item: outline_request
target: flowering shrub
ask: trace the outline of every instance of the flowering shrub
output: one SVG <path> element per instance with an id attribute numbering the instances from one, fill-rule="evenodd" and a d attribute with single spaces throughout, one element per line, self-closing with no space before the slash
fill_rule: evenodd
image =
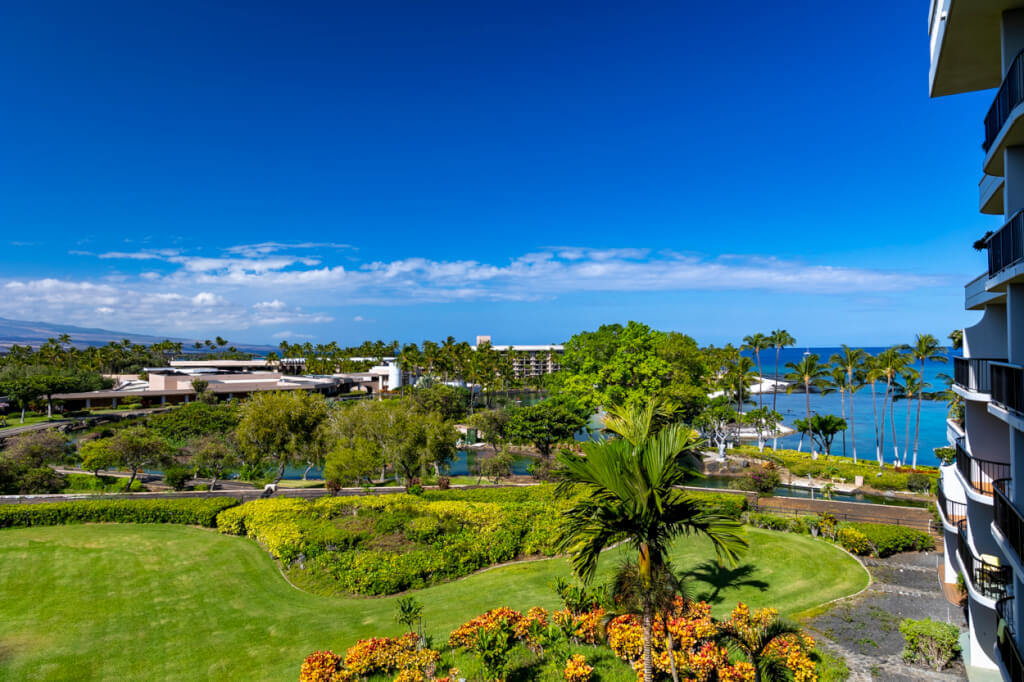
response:
<path id="1" fill-rule="evenodd" d="M 841 527 L 836 534 L 836 540 L 841 546 L 853 554 L 866 555 L 871 553 L 871 545 L 866 535 L 856 528 L 850 527 Z"/>
<path id="2" fill-rule="evenodd" d="M 583 655 L 577 654 L 569 658 L 563 673 L 563 679 L 567 682 L 588 682 L 591 678 L 593 671 L 593 667 L 587 664 L 586 659 Z"/>
<path id="3" fill-rule="evenodd" d="M 469 649 L 476 645 L 478 631 L 483 630 L 495 631 L 506 624 L 518 638 L 525 638 L 528 624 L 520 612 L 511 609 L 507 607 L 501 607 L 487 612 L 473 619 L 462 625 L 450 634 L 449 641 L 449 646 L 453 648 L 460 648 Z"/>
<path id="4" fill-rule="evenodd" d="M 318 651 L 311 654 L 305 659 L 301 667 L 299 681 L 304 682 L 351 682 L 355 679 L 354 675 L 343 667 L 341 657 L 329 651 Z"/>
<path id="5" fill-rule="evenodd" d="M 363 677 L 376 673 L 388 673 L 392 671 L 414 671 L 431 673 L 440 659 L 440 655 L 436 650 L 418 648 L 419 639 L 415 633 L 408 633 L 397 638 L 373 638 L 361 640 L 347 651 L 345 659 L 345 667 L 357 676 Z M 408 682 L 415 678 L 407 678 Z"/>
<path id="6" fill-rule="evenodd" d="M 553 622 L 560 626 L 573 642 L 594 645 L 598 644 L 600 639 L 600 627 L 606 613 L 604 609 L 600 608 L 594 610 L 574 615 L 568 609 L 555 612 L 551 614 Z"/>

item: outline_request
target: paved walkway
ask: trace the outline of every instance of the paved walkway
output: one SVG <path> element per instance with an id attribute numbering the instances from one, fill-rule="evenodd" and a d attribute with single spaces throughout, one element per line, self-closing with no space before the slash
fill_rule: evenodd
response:
<path id="1" fill-rule="evenodd" d="M 935 672 L 923 666 L 905 664 L 900 656 L 905 642 L 898 625 L 905 618 L 919 619 L 927 617 L 957 625 L 962 631 L 967 629 L 963 611 L 947 601 L 937 578 L 936 564 L 942 564 L 942 554 L 938 552 L 906 553 L 883 559 L 863 558 L 863 562 L 872 575 L 872 584 L 861 594 L 839 601 L 825 613 L 810 620 L 808 626 L 820 639 L 822 645 L 846 659 L 851 672 L 850 682 L 884 681 L 889 682 L 910 682 L 921 680 L 940 682 L 966 679 L 964 665 L 958 661 L 942 672 Z"/>

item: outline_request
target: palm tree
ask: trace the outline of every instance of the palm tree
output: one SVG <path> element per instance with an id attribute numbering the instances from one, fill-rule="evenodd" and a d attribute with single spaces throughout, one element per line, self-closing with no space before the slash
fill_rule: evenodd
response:
<path id="1" fill-rule="evenodd" d="M 886 384 L 886 390 L 883 398 L 882 415 L 879 444 L 879 462 L 881 466 L 884 461 L 885 419 L 885 411 L 890 398 L 894 381 L 900 372 L 908 363 L 910 358 L 902 352 L 909 347 L 905 346 L 895 346 L 885 350 L 878 354 L 875 359 L 876 363 L 873 371 L 877 379 L 885 378 Z M 898 465 L 898 446 L 894 445 Z M 895 442 L 895 432 L 893 426 L 893 439 Z"/>
<path id="2" fill-rule="evenodd" d="M 939 344 L 938 338 L 930 334 L 918 334 L 911 349 L 911 355 L 919 362 L 920 372 L 920 382 L 917 393 L 917 403 L 916 420 L 912 466 L 916 469 L 916 462 L 919 444 L 919 432 L 920 418 L 923 396 L 923 391 L 927 384 L 924 381 L 924 370 L 926 361 L 932 361 L 944 363 L 948 362 L 947 349 Z M 962 329 L 958 338 L 954 337 L 952 342 L 962 344 Z"/>
<path id="3" fill-rule="evenodd" d="M 785 375 L 786 380 L 792 382 L 787 389 L 787 393 L 792 392 L 794 384 L 800 383 L 804 386 L 806 411 L 806 418 L 809 424 L 811 419 L 810 398 L 811 385 L 822 381 L 827 375 L 827 367 L 821 363 L 818 354 L 810 354 L 804 356 L 799 363 L 787 363 L 786 365 L 791 371 Z M 816 458 L 816 453 L 813 452 L 813 439 L 812 441 L 812 457 Z"/>
<path id="4" fill-rule="evenodd" d="M 828 367 L 828 375 L 823 385 L 826 387 L 822 394 L 839 391 L 841 399 L 841 412 L 840 416 L 844 421 L 846 417 L 846 395 L 848 387 L 846 373 L 843 367 L 836 365 Z M 843 434 L 843 456 L 846 457 L 846 434 L 844 429 Z"/>
<path id="5" fill-rule="evenodd" d="M 760 352 L 771 346 L 771 341 L 769 337 L 760 333 L 746 336 L 743 340 L 743 345 L 740 350 L 749 350 L 753 352 L 757 367 L 758 377 L 760 384 L 758 396 L 758 408 L 763 407 L 762 398 L 763 394 L 760 388 L 763 388 L 763 375 L 761 367 Z"/>
<path id="6" fill-rule="evenodd" d="M 832 355 L 829 361 L 844 369 L 846 373 L 846 388 L 850 395 L 850 426 L 852 450 L 854 463 L 857 463 L 857 455 L 854 422 L 854 394 L 861 385 L 856 380 L 861 372 L 867 355 L 862 349 L 853 349 L 843 344 L 840 352 Z M 844 434 L 844 456 L 845 454 L 845 432 Z"/>
<path id="7" fill-rule="evenodd" d="M 681 596 L 684 603 L 691 602 L 692 598 L 683 580 L 674 573 L 670 563 L 667 562 L 652 572 L 650 589 L 644 589 L 644 583 L 637 563 L 629 559 L 622 563 L 609 584 L 610 595 L 618 609 L 627 613 L 642 615 L 648 609 L 661 616 L 664 624 L 671 672 L 674 682 L 679 680 L 674 651 L 675 647 L 674 637 L 668 625 L 676 605 L 676 597 Z"/>
<path id="8" fill-rule="evenodd" d="M 560 551 L 569 553 L 574 571 L 585 583 L 593 580 L 602 550 L 618 542 L 627 542 L 637 552 L 637 564 L 642 588 L 649 592 L 653 586 L 652 577 L 666 565 L 669 546 L 680 536 L 698 534 L 708 536 L 721 560 L 734 564 L 747 545 L 738 523 L 721 515 L 708 512 L 687 494 L 678 489 L 699 461 L 701 443 L 695 433 L 684 424 L 671 424 L 633 444 L 626 438 L 583 443 L 583 456 L 564 450 L 557 456 L 563 468 L 558 471 L 559 483 L 555 492 L 564 498 L 580 487 L 584 492 L 563 515 L 564 522 L 558 544 Z M 652 650 L 653 608 L 648 602 L 642 615 L 645 682 L 653 680 Z M 637 436 L 644 435 L 644 428 L 631 429 Z"/>
<path id="9" fill-rule="evenodd" d="M 775 348 L 776 352 L 772 406 L 772 411 L 776 412 L 776 398 L 778 391 L 780 356 L 781 349 L 785 347 L 795 345 L 796 339 L 785 330 L 774 330 L 768 335 L 769 344 Z M 773 440 L 773 449 L 777 449 L 777 435 Z"/>
<path id="10" fill-rule="evenodd" d="M 775 652 L 773 645 L 776 641 L 799 636 L 801 632 L 796 624 L 779 616 L 775 616 L 765 624 L 745 627 L 729 622 L 724 624 L 720 637 L 740 651 L 754 667 L 756 682 L 782 682 L 792 678 L 784 657 Z"/>
<path id="11" fill-rule="evenodd" d="M 754 363 L 750 358 L 743 356 L 738 356 L 729 368 L 725 376 L 725 382 L 729 388 L 735 388 L 736 394 L 737 413 L 742 413 L 743 403 L 748 401 L 746 399 L 747 390 L 753 382 L 754 368 Z"/>
<path id="12" fill-rule="evenodd" d="M 918 370 L 908 367 L 902 373 L 903 380 L 902 393 L 901 397 L 907 399 L 906 422 L 906 433 L 904 450 L 902 458 L 902 465 L 905 465 L 910 456 L 910 440 L 911 406 L 914 401 L 914 395 L 918 396 L 918 407 L 920 407 L 921 396 L 925 388 L 930 388 L 930 384 L 922 380 L 922 375 Z M 920 408 L 917 412 L 917 424 L 915 428 L 915 445 L 912 468 L 916 469 L 916 439 L 919 431 L 920 415 Z"/>

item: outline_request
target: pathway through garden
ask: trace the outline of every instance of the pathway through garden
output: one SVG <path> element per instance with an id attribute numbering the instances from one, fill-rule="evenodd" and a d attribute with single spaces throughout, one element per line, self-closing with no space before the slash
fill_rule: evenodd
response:
<path id="1" fill-rule="evenodd" d="M 863 558 L 863 562 L 872 575 L 872 584 L 860 594 L 839 601 L 824 613 L 811 619 L 808 624 L 825 647 L 844 657 L 851 671 L 850 682 L 913 682 L 921 680 L 943 681 L 966 680 L 966 674 L 962 662 L 958 661 L 942 672 L 935 672 L 923 666 L 905 664 L 900 656 L 905 642 L 898 625 L 905 618 L 921 619 L 926 617 L 954 624 L 963 631 L 967 628 L 963 611 L 946 600 L 937 579 L 937 563 L 942 561 L 942 553 L 929 552 L 925 553 L 905 553 L 882 559 Z"/>

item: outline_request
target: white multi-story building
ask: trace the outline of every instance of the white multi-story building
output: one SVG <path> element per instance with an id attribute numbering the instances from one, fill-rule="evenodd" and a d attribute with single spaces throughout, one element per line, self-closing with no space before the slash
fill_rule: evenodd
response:
<path id="1" fill-rule="evenodd" d="M 492 345 L 490 336 L 476 336 L 476 345 L 472 346 L 474 352 L 480 346 L 486 343 L 491 344 L 490 348 L 504 355 L 511 355 L 513 363 L 513 371 L 516 377 L 521 379 L 540 376 L 556 372 L 560 369 L 560 358 L 565 348 L 559 344 L 541 345 Z"/>
<path id="2" fill-rule="evenodd" d="M 951 584 L 962 574 L 967 590 L 970 642 L 965 654 L 971 669 L 997 669 L 1005 680 L 1024 681 L 1024 480 L 1024 0 L 931 0 L 929 24 L 931 54 L 930 93 L 934 97 L 993 88 L 999 88 L 979 130 L 982 135 L 979 193 L 979 211 L 1002 216 L 1003 225 L 987 239 L 988 269 L 965 286 L 965 308 L 982 312 L 979 322 L 963 331 L 963 357 L 955 360 L 955 391 L 964 401 L 963 419 L 949 421 L 949 434 L 956 451 L 956 463 L 943 468 L 939 499 L 946 541 L 944 579 Z"/>

